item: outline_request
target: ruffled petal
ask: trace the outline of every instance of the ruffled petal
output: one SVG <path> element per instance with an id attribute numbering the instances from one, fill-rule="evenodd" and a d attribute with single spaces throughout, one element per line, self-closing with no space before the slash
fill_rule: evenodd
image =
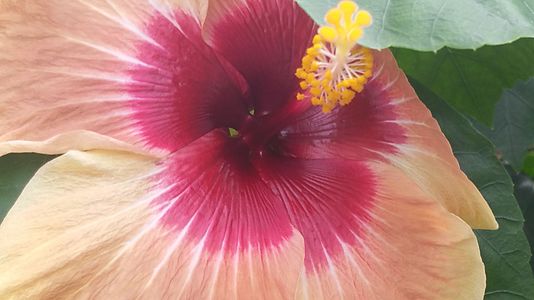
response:
<path id="1" fill-rule="evenodd" d="M 281 151 L 290 156 L 312 159 L 339 158 L 362 161 L 386 161 L 398 167 L 411 177 L 420 188 L 432 195 L 450 211 L 460 217 L 474 228 L 491 229 L 497 228 L 497 223 L 488 205 L 478 190 L 460 169 L 449 144 L 430 112 L 419 99 L 388 50 L 374 51 L 374 76 L 352 103 L 343 107 L 339 107 L 329 114 L 323 114 L 319 108 L 314 108 L 295 119 L 293 123 L 281 131 L 279 138 Z"/>
<path id="2" fill-rule="evenodd" d="M 399 151 L 397 155 L 390 156 L 386 154 L 385 157 L 402 170 L 418 184 L 420 188 L 439 199 L 447 209 L 460 217 L 472 227 L 479 229 L 497 229 L 498 225 L 488 204 L 475 186 L 462 171 L 453 153 L 450 145 L 440 128 L 428 109 L 419 99 L 389 51 L 383 51 L 376 55 L 382 63 L 382 75 L 376 84 L 386 86 L 394 84 L 395 88 L 390 88 L 390 94 L 391 104 L 398 117 L 393 122 L 401 125 L 405 133 L 406 141 L 399 145 L 395 145 Z"/>
<path id="3" fill-rule="evenodd" d="M 485 287 L 485 274 L 476 239 L 470 227 L 457 217 L 446 210 L 431 196 L 423 191 L 400 170 L 383 163 L 371 163 L 337 160 L 268 160 L 262 170 L 266 179 L 286 204 L 292 222 L 305 238 L 305 268 L 302 273 L 296 295 L 297 299 L 447 299 L 482 299 Z"/>
<path id="4" fill-rule="evenodd" d="M 160 162 L 133 154 L 94 151 L 84 152 L 72 151 L 46 164 L 30 182 L 0 227 L 0 298 L 51 298 L 204 299 L 248 299 L 252 298 L 287 299 L 293 296 L 303 262 L 304 250 L 302 237 L 291 225 L 280 201 L 273 197 L 272 192 L 247 165 L 235 162 L 236 153 L 226 151 L 227 136 L 215 131 Z"/>
<path id="5" fill-rule="evenodd" d="M 257 114 L 263 115 L 271 113 L 289 100 L 293 100 L 299 84 L 294 74 L 301 62 L 301 58 L 309 44 L 317 28 L 309 16 L 299 7 L 295 1 L 279 0 L 211 0 L 208 9 L 208 13 L 204 24 L 205 40 L 237 69 L 247 82 L 249 102 Z"/>
<path id="6" fill-rule="evenodd" d="M 3 1 L 0 7 L 0 25 L 3 29 L 0 42 L 0 155 L 10 152 L 38 151 L 45 153 L 61 153 L 68 149 L 129 149 L 133 146 L 143 151 L 172 152 L 218 126 L 236 123 L 247 113 L 238 89 L 228 77 L 213 53 L 200 37 L 200 21 L 207 5 L 205 1 L 89 1 L 53 1 L 40 2 L 24 1 Z"/>

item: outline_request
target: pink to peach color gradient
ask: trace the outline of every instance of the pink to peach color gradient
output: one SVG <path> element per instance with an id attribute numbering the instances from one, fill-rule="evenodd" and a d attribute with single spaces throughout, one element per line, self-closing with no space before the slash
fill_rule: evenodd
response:
<path id="1" fill-rule="evenodd" d="M 293 0 L 131 1 L 122 0 L 32 1 L 0 1 L 0 155 L 15 152 L 62 154 L 37 172 L 0 226 L 0 299 L 81 299 L 482 299 L 485 285 L 484 268 L 472 228 L 494 229 L 498 226 L 486 202 L 462 171 L 436 121 L 415 93 L 388 50 L 373 50 L 374 62 L 373 76 L 352 102 L 329 113 L 295 99 L 299 86 L 294 74 L 318 27 Z"/>

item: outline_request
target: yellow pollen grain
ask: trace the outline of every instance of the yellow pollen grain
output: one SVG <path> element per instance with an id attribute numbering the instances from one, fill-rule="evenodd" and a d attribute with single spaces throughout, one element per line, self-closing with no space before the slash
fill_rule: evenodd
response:
<path id="1" fill-rule="evenodd" d="M 303 91 L 296 96 L 297 100 L 309 99 L 313 105 L 322 107 L 322 111 L 326 113 L 330 112 L 338 106 L 348 105 L 352 100 L 356 98 L 356 94 L 362 92 L 366 83 L 372 75 L 373 62 L 372 51 L 358 44 L 359 39 L 363 36 L 363 28 L 370 26 L 372 22 L 372 18 L 369 12 L 359 9 L 355 2 L 348 0 L 344 0 L 325 14 L 325 22 L 330 25 L 321 26 L 312 40 L 312 46 L 308 48 L 302 59 L 302 66 L 296 70 L 295 76 L 301 80 L 300 87 Z"/>
<path id="2" fill-rule="evenodd" d="M 312 87 L 310 90 L 310 93 L 314 96 L 320 96 L 321 92 L 322 93 L 321 89 L 316 87 Z"/>
<path id="3" fill-rule="evenodd" d="M 337 8 L 333 8 L 328 11 L 325 16 L 325 20 L 332 25 L 338 25 L 340 22 L 343 14 L 341 10 Z"/>
<path id="4" fill-rule="evenodd" d="M 331 27 L 325 26 L 321 27 L 320 27 L 318 31 L 319 36 L 325 41 L 331 43 L 333 43 L 336 39 L 338 35 L 338 34 L 337 30 Z"/>
<path id="5" fill-rule="evenodd" d="M 353 14 L 358 8 L 357 4 L 355 2 L 351 1 L 342 1 L 338 4 L 338 8 L 342 11 L 344 12 L 345 16 L 349 16 Z"/>
<path id="6" fill-rule="evenodd" d="M 357 42 L 363 34 L 363 30 L 359 27 L 353 27 L 349 33 L 349 40 L 352 42 Z"/>
<path id="7" fill-rule="evenodd" d="M 313 106 L 321 105 L 323 104 L 321 100 L 317 97 L 312 97 L 311 101 Z"/>
<path id="8" fill-rule="evenodd" d="M 365 11 L 359 11 L 356 16 L 356 22 L 355 22 L 357 26 L 368 26 L 371 24 L 372 20 L 372 18 L 369 12 Z"/>

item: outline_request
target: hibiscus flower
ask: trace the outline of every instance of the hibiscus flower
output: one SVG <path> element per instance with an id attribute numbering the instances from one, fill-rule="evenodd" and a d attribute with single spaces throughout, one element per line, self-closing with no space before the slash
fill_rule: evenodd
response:
<path id="1" fill-rule="evenodd" d="M 482 299 L 485 285 L 484 268 L 472 228 L 497 228 L 497 224 L 485 200 L 461 170 L 435 120 L 417 96 L 388 50 L 376 51 L 356 45 L 364 27 L 371 23 L 370 15 L 346 0 L 326 15 L 327 26 L 319 28 L 293 0 L 253 0 L 169 1 L 159 0 L 45 1 L 3 0 L 0 5 L 0 155 L 15 152 L 35 152 L 62 155 L 46 164 L 31 180 L 0 226 L 0 299 L 293 299 Z"/>

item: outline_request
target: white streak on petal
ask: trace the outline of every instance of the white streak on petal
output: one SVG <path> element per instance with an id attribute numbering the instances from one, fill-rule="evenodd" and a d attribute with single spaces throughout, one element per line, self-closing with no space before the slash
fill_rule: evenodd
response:
<path id="1" fill-rule="evenodd" d="M 374 73 L 369 81 L 370 82 L 374 81 L 377 78 L 379 78 L 384 69 L 384 64 L 381 64 L 380 67 L 376 68 L 378 69 L 374 71 Z"/>
<path id="2" fill-rule="evenodd" d="M 159 44 L 150 37 L 137 28 L 133 23 L 126 19 L 122 15 L 118 18 L 109 14 L 103 10 L 96 6 L 83 0 L 77 0 L 82 4 L 105 17 L 121 26 L 134 34 L 139 37 L 143 40 L 161 49 L 165 49 Z M 118 13 L 116 7 L 117 6 L 109 1 L 105 1 Z"/>
<path id="3" fill-rule="evenodd" d="M 88 47 L 110 55 L 115 57 L 120 60 L 131 64 L 138 65 L 149 68 L 161 70 L 158 67 L 145 63 L 134 57 L 128 55 L 117 50 L 104 47 L 104 46 L 92 44 L 92 43 L 85 41 L 73 37 L 62 35 L 66 40 L 77 44 L 83 45 Z"/>
<path id="4" fill-rule="evenodd" d="M 399 79 L 401 79 L 401 73 L 396 71 L 395 78 L 389 81 L 384 85 L 382 86 L 381 91 L 387 91 L 396 84 Z"/>
<path id="5" fill-rule="evenodd" d="M 328 252 L 322 244 L 322 249 L 328 264 L 328 270 L 336 286 L 337 291 L 340 296 L 344 294 L 342 285 L 341 285 L 339 277 L 337 273 L 335 265 L 334 265 Z"/>
<path id="6" fill-rule="evenodd" d="M 205 246 L 205 242 L 208 235 L 209 229 L 204 235 L 197 245 L 193 248 L 192 252 L 193 256 L 192 257 L 191 262 L 188 266 L 188 270 L 186 278 L 184 279 L 182 288 L 180 292 L 177 297 L 178 299 L 182 299 L 182 296 L 187 286 L 194 274 L 199 263 Z"/>
<path id="7" fill-rule="evenodd" d="M 127 77 L 119 76 L 117 74 L 109 73 L 93 70 L 78 70 L 78 71 L 57 69 L 48 68 L 46 69 L 28 69 L 28 71 L 32 71 L 41 72 L 60 75 L 65 75 L 75 77 L 90 79 L 102 80 L 124 84 L 127 84 L 135 82 L 133 80 Z"/>
<path id="8" fill-rule="evenodd" d="M 255 278 L 253 277 L 255 273 L 253 267 L 252 248 L 249 244 L 249 246 L 247 250 L 248 265 L 249 275 L 250 282 L 252 290 L 254 290 L 257 288 L 255 282 Z"/>
<path id="9" fill-rule="evenodd" d="M 326 299 L 325 294 L 324 296 L 323 286 L 319 275 L 315 267 L 314 266 L 313 271 L 315 283 L 318 289 L 317 299 Z"/>
<path id="10" fill-rule="evenodd" d="M 238 290 L 238 284 L 237 286 L 238 280 L 238 275 L 240 259 L 240 252 L 238 251 L 240 247 L 240 241 L 238 241 L 236 246 L 236 250 L 237 250 L 234 255 L 233 262 L 233 290 L 236 291 Z"/>
<path id="11" fill-rule="evenodd" d="M 358 277 L 357 279 L 358 281 L 362 281 L 366 286 L 370 285 L 369 281 L 365 275 L 360 265 L 356 260 L 349 246 L 345 243 L 340 240 L 339 239 L 340 244 L 341 244 L 344 256 L 345 256 L 354 270 L 358 273 Z"/>
<path id="12" fill-rule="evenodd" d="M 225 239 L 222 246 L 220 251 L 217 253 L 215 263 L 212 282 L 211 282 L 209 295 L 207 299 L 214 299 L 214 294 L 219 278 L 219 274 L 220 270 L 224 257 L 223 255 L 226 242 L 226 239 Z"/>
<path id="13" fill-rule="evenodd" d="M 304 267 L 303 270 L 301 272 L 299 280 L 301 284 L 301 286 L 303 293 L 303 299 L 309 299 L 308 285 L 306 272 Z"/>
<path id="14" fill-rule="evenodd" d="M 150 0 L 148 0 L 149 4 L 159 13 L 173 25 L 179 30 L 183 33 L 181 26 L 177 23 L 175 19 L 172 15 L 172 11 L 169 7 L 168 5 L 163 5 L 160 1 Z"/>
<path id="15" fill-rule="evenodd" d="M 418 99 L 415 97 L 402 97 L 400 98 L 394 99 L 389 102 L 389 104 L 394 105 L 398 105 L 406 103 Z"/>
<path id="16" fill-rule="evenodd" d="M 174 241 L 167 249 L 162 259 L 158 265 L 154 267 L 154 269 L 151 275 L 144 288 L 145 291 L 150 287 L 161 270 L 167 263 L 170 259 L 173 254 L 175 254 L 176 250 L 182 243 L 184 238 L 188 231 L 191 224 L 196 217 L 196 213 L 189 221 L 186 226 L 182 229 Z"/>
<path id="17" fill-rule="evenodd" d="M 431 128 L 430 126 L 423 122 L 416 121 L 410 120 L 405 120 L 398 119 L 394 120 L 385 120 L 381 122 L 386 123 L 390 123 L 402 125 L 414 125 L 426 127 Z"/>

